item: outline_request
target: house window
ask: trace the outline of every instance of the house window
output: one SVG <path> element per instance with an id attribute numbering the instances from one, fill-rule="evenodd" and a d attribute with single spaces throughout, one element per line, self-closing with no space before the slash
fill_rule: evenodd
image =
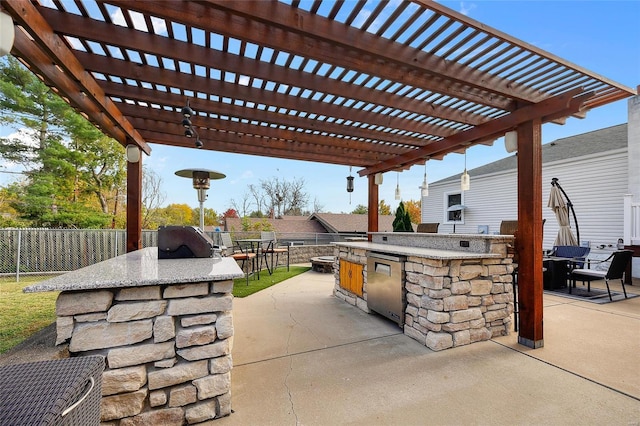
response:
<path id="1" fill-rule="evenodd" d="M 456 223 L 464 223 L 464 218 L 463 199 L 462 192 L 452 192 L 450 193 L 445 193 L 445 223 L 455 224 Z"/>

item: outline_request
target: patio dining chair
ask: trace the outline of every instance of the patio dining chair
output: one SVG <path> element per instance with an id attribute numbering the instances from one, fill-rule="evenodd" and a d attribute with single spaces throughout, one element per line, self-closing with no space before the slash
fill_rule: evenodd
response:
<path id="1" fill-rule="evenodd" d="M 583 268 L 586 258 L 590 252 L 590 247 L 580 246 L 554 246 L 552 251 L 551 256 L 556 257 L 571 258 L 574 267 L 578 269 Z"/>
<path id="2" fill-rule="evenodd" d="M 225 233 L 220 233 L 220 237 L 222 244 L 220 247 L 223 256 L 231 257 L 235 260 L 241 262 L 241 268 L 245 273 L 247 284 L 249 284 L 249 276 L 255 273 L 256 270 L 257 254 L 252 252 L 250 244 L 234 244 L 229 233 L 223 232 Z"/>
<path id="3" fill-rule="evenodd" d="M 590 292 L 590 285 L 591 281 L 600 280 L 604 279 L 610 301 L 612 301 L 612 297 L 609 285 L 609 281 L 613 279 L 620 279 L 625 299 L 628 298 L 624 284 L 624 276 L 625 270 L 632 258 L 633 252 L 630 250 L 621 250 L 613 253 L 605 260 L 597 262 L 592 261 L 588 263 L 590 267 L 592 264 L 610 262 L 608 269 L 606 271 L 590 269 L 574 269 L 571 273 L 571 278 L 574 288 L 576 281 L 582 281 L 583 285 L 585 281 L 588 283 L 588 292 Z"/>
<path id="4" fill-rule="evenodd" d="M 290 257 L 289 246 L 280 246 L 278 243 L 275 232 L 271 231 L 261 231 L 261 239 L 265 241 L 263 244 L 262 253 L 269 274 L 272 274 L 279 264 L 279 258 L 280 254 L 286 254 L 287 258 L 287 271 L 290 271 Z M 274 254 L 275 256 L 275 264 L 274 261 Z"/>
<path id="5" fill-rule="evenodd" d="M 571 271 L 575 269 L 582 269 L 590 252 L 590 247 L 582 246 L 554 246 L 552 251 L 549 257 L 566 258 L 567 262 L 561 261 L 560 263 L 554 262 L 551 264 L 554 266 L 556 274 L 560 274 L 558 281 L 562 280 L 562 286 L 568 286 L 570 293 L 572 284 L 571 275 Z"/>

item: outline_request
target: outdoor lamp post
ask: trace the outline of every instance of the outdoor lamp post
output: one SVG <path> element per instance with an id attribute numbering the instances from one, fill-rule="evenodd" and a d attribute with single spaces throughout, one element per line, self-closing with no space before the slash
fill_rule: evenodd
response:
<path id="1" fill-rule="evenodd" d="M 199 205 L 200 203 L 200 213 L 199 222 L 200 228 L 204 233 L 204 213 L 203 204 L 207 197 L 207 191 L 210 187 L 210 179 L 221 179 L 227 176 L 216 171 L 201 169 L 185 169 L 174 172 L 178 176 L 187 178 L 191 178 L 193 182 L 193 188 L 197 190 Z"/>

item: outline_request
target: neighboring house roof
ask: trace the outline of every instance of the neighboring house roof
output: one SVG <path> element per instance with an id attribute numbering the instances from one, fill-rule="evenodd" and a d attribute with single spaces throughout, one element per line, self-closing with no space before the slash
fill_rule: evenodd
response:
<path id="1" fill-rule="evenodd" d="M 326 230 L 331 233 L 366 233 L 368 230 L 368 215 L 364 214 L 344 214 L 322 213 L 315 213 L 311 215 L 310 220 L 320 222 Z M 378 215 L 378 230 L 381 232 L 390 232 L 394 230 L 392 224 L 395 217 L 391 215 Z"/>
<path id="2" fill-rule="evenodd" d="M 626 148 L 628 144 L 627 123 L 618 125 L 556 140 L 542 145 L 542 163 L 546 163 L 575 158 L 618 149 Z M 508 157 L 468 171 L 471 176 L 480 176 L 505 171 L 517 169 L 517 156 L 513 155 Z M 434 183 L 443 183 L 460 179 L 461 173 L 440 180 Z"/>
<path id="3" fill-rule="evenodd" d="M 275 232 L 286 233 L 366 233 L 368 229 L 368 216 L 365 214 L 346 214 L 316 213 L 309 216 L 286 216 L 280 219 L 262 218 L 246 218 L 251 223 L 260 223 L 269 222 Z M 395 217 L 391 215 L 379 215 L 379 232 L 389 232 L 393 231 L 392 223 Z M 241 231 L 243 228 L 241 218 L 225 218 L 224 231 Z"/>
<path id="4" fill-rule="evenodd" d="M 306 216 L 287 216 L 281 219 L 261 218 L 245 218 L 251 223 L 262 223 L 266 222 L 270 223 L 273 231 L 283 233 L 325 233 L 328 231 L 317 222 L 309 220 L 310 218 Z M 225 231 L 243 231 L 242 218 L 226 218 L 224 228 Z"/>

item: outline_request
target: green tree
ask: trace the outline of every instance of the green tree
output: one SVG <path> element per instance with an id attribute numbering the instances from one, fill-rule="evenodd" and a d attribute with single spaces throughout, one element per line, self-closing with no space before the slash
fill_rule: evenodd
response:
<path id="1" fill-rule="evenodd" d="M 209 208 L 204 208 L 204 226 L 215 226 L 219 225 L 219 221 L 218 214 L 213 209 Z M 192 215 L 194 218 L 198 218 L 198 223 L 199 221 L 200 213 L 200 209 L 201 208 L 197 207 L 193 209 Z"/>
<path id="2" fill-rule="evenodd" d="M 189 226 L 198 225 L 199 219 L 200 218 L 194 217 L 192 208 L 186 204 L 170 204 L 163 208 L 159 209 L 158 225 L 176 225 Z"/>
<path id="3" fill-rule="evenodd" d="M 414 232 L 411 224 L 411 220 L 408 213 L 405 209 L 403 202 L 401 201 L 396 211 L 395 218 L 392 225 L 394 232 Z"/>
<path id="4" fill-rule="evenodd" d="M 268 220 L 264 219 L 257 221 L 252 221 L 247 217 L 241 218 L 242 228 L 243 232 L 252 231 L 273 231 L 273 226 Z"/>
<path id="5" fill-rule="evenodd" d="M 368 207 L 361 204 L 360 204 L 355 207 L 355 209 L 350 213 L 353 214 L 367 214 L 368 212 Z"/>
<path id="6" fill-rule="evenodd" d="M 32 226 L 69 227 L 105 227 L 110 225 L 117 214 L 118 196 L 123 190 L 125 178 L 125 165 L 120 145 L 100 132 L 83 117 L 75 112 L 68 104 L 13 58 L 0 61 L 0 124 L 10 126 L 21 131 L 21 138 L 0 138 L 0 157 L 7 160 L 20 162 L 26 170 L 27 179 L 8 189 L 15 195 L 12 205 L 18 216 Z"/>
<path id="7" fill-rule="evenodd" d="M 391 208 L 384 200 L 380 200 L 378 209 L 378 213 L 381 215 L 391 215 Z"/>
<path id="8" fill-rule="evenodd" d="M 421 223 L 421 201 L 410 200 L 404 202 L 404 208 L 408 213 L 412 223 Z"/>

